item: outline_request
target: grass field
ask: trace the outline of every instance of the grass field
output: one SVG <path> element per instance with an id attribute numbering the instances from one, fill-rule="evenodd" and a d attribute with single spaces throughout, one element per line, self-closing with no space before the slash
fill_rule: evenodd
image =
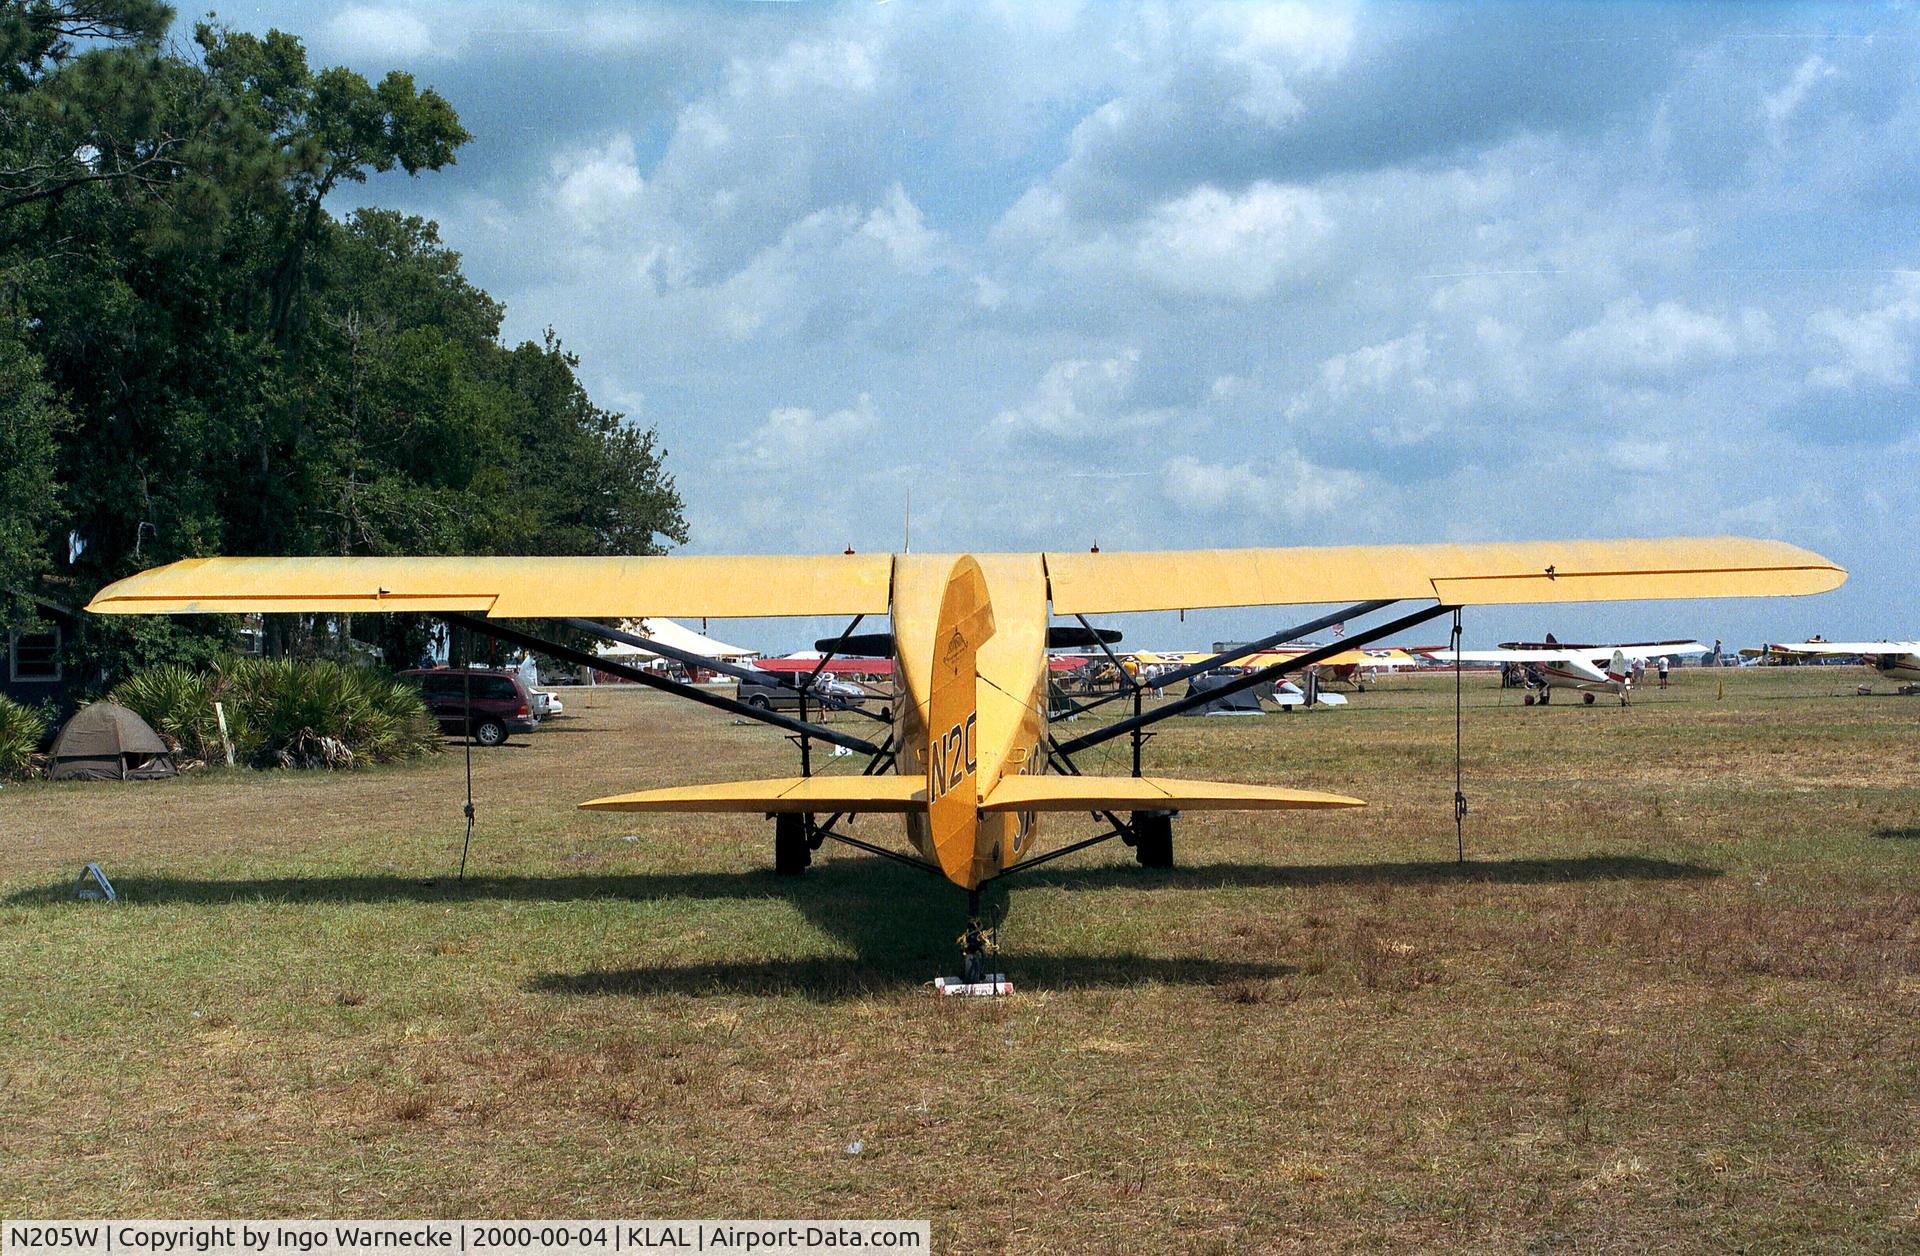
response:
<path id="1" fill-rule="evenodd" d="M 148 786 L 27 784 L 0 791 L 0 1196 L 3 1215 L 932 1217 L 939 1251 L 1452 1249 L 1915 1251 L 1920 1240 L 1920 699 L 1853 696 L 1850 668 L 1676 672 L 1675 688 L 1618 706 L 1524 708 L 1479 676 L 1467 688 L 1467 863 L 1454 863 L 1452 684 L 1403 680 L 1327 714 L 1174 721 L 1148 748 L 1155 772 L 1335 789 L 1372 800 L 1364 812 L 1193 816 L 1176 823 L 1177 871 L 1146 873 L 1114 842 L 996 886 L 1004 965 L 1022 992 L 1004 1001 L 939 1001 L 921 983 L 954 967 L 963 896 L 922 874 L 835 846 L 795 881 L 772 875 L 770 825 L 751 819 L 587 815 L 574 801 L 646 785 L 784 773 L 791 751 L 776 733 L 634 691 L 568 694 L 568 717 L 474 760 L 479 819 L 466 881 L 457 884 L 463 758 L 353 774 L 213 773 Z M 86 860 L 101 861 L 125 900 L 113 907 L 65 901 L 63 889 Z M 898 841 L 878 816 L 853 830 L 869 841 Z M 1053 840 L 1092 831 L 1068 818 Z"/>

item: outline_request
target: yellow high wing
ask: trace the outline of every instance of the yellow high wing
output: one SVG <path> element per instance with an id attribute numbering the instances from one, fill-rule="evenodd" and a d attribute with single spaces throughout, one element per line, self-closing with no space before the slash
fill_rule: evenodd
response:
<path id="1" fill-rule="evenodd" d="M 124 578 L 100 591 L 86 609 L 99 614 L 314 612 L 466 612 L 495 618 L 734 617 L 885 614 L 890 602 L 892 555 L 860 555 L 740 557 L 403 557 L 209 558 L 184 560 Z"/>
<path id="2" fill-rule="evenodd" d="M 1847 573 L 1818 554 L 1782 542 L 1735 537 L 1668 539 L 1043 554 L 1051 608 L 1056 615 L 1395 599 L 1435 599 L 1457 605 L 1811 594 L 1837 588 Z M 206 558 L 183 560 L 122 579 L 100 591 L 87 608 L 99 614 L 181 613 L 462 611 L 498 618 L 739 617 L 882 614 L 889 610 L 893 556 L 872 554 L 815 556 Z"/>
<path id="3" fill-rule="evenodd" d="M 1846 572 L 1818 554 L 1782 542 L 1734 537 L 1135 552 L 1045 553 L 1053 613 L 1063 615 L 1287 604 L 1436 599 L 1450 605 L 1798 595 L 1829 591 L 1845 581 Z"/>

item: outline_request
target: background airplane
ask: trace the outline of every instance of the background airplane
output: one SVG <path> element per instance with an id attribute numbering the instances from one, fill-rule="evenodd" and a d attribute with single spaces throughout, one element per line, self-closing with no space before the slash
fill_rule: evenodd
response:
<path id="1" fill-rule="evenodd" d="M 1517 664 L 1526 667 L 1535 681 L 1529 684 L 1529 702 L 1549 703 L 1554 687 L 1571 688 L 1583 693 L 1584 702 L 1592 704 L 1598 692 L 1612 692 L 1623 706 L 1628 705 L 1638 663 L 1643 666 L 1661 657 L 1673 658 L 1712 653 L 1711 647 L 1697 641 L 1662 641 L 1608 645 L 1559 643 L 1551 635 L 1542 643 L 1509 643 L 1497 649 L 1456 651 L 1448 649 L 1420 651 L 1428 657 L 1443 662 Z"/>
<path id="2" fill-rule="evenodd" d="M 1857 656 L 1868 666 L 1889 679 L 1909 682 L 1898 687 L 1897 693 L 1911 695 L 1920 691 L 1920 674 L 1920 641 L 1833 642 L 1817 641 L 1769 644 L 1759 653 L 1781 657 L 1807 659 L 1824 657 Z M 1754 651 L 1742 651 L 1751 656 Z"/>

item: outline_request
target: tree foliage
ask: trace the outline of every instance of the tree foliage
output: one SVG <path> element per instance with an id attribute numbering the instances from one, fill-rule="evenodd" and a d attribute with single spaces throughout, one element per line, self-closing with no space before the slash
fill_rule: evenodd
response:
<path id="1" fill-rule="evenodd" d="M 0 552 L 0 589 L 47 578 L 81 601 L 101 584 L 146 566 L 199 554 L 654 553 L 686 538 L 681 503 L 654 433 L 594 404 L 557 335 L 510 347 L 501 341 L 502 306 L 470 282 L 433 222 L 377 208 L 338 215 L 341 192 L 383 171 L 423 176 L 452 164 L 469 137 L 449 101 L 397 70 L 374 82 L 344 67 L 312 67 L 298 37 L 274 30 L 262 36 L 201 23 L 184 50 L 165 43 L 171 12 L 150 0 L 0 0 Z M 116 664 L 205 654 L 186 630 L 89 633 Z"/>

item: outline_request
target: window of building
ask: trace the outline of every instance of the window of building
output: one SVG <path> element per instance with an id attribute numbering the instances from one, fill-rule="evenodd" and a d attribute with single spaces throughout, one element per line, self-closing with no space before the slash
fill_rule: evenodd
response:
<path id="1" fill-rule="evenodd" d="M 61 648 L 61 631 L 56 627 L 27 632 L 12 632 L 9 637 L 9 677 L 12 682 L 59 682 L 62 678 L 60 654 Z"/>

